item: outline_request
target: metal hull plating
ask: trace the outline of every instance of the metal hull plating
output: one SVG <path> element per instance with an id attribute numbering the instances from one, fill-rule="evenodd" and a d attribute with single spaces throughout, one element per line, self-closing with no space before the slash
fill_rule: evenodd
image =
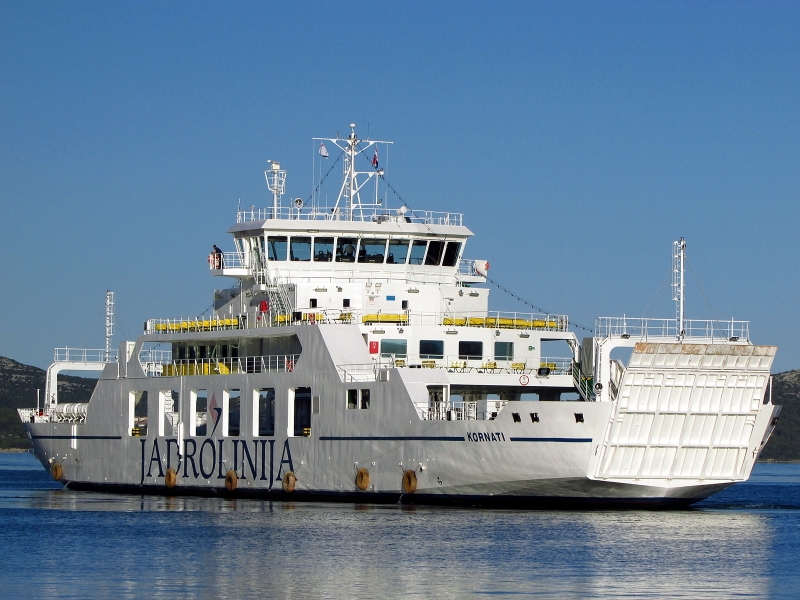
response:
<path id="1" fill-rule="evenodd" d="M 607 444 L 608 424 L 621 414 L 617 402 L 575 402 L 509 401 L 493 420 L 424 420 L 415 408 L 414 390 L 422 384 L 461 375 L 433 369 L 387 369 L 370 381 L 344 382 L 336 366 L 370 360 L 357 325 L 287 327 L 279 335 L 295 334 L 303 347 L 303 354 L 290 372 L 147 377 L 135 357 L 128 362 L 124 378 L 116 364 L 109 365 L 99 381 L 83 423 L 26 423 L 37 456 L 49 471 L 56 462 L 62 467 L 61 481 L 70 488 L 171 495 L 182 494 L 305 500 L 566 508 L 571 507 L 629 507 L 662 508 L 686 506 L 748 476 L 778 407 L 759 404 L 754 413 L 756 424 L 747 441 L 752 449 L 734 477 L 648 482 L 646 478 L 628 481 L 600 480 L 592 474 Z M 164 418 L 164 403 L 149 403 L 147 435 L 131 435 L 128 419 L 131 395 L 145 391 L 151 399 L 162 397 L 165 390 L 176 390 L 181 398 L 191 398 L 195 390 L 206 389 L 208 398 L 223 398 L 228 390 L 237 390 L 245 399 L 266 388 L 275 390 L 274 434 L 259 437 L 254 412 L 242 404 L 238 435 L 227 435 L 222 409 L 208 420 L 208 436 L 188 435 L 191 405 L 181 404 L 174 427 Z M 307 435 L 295 435 L 291 399 L 297 389 L 306 389 L 317 398 Z M 347 389 L 370 389 L 371 402 L 368 410 L 347 409 Z M 403 489 L 403 474 L 410 470 L 416 474 L 416 489 L 410 494 Z M 361 491 L 355 479 L 360 467 L 369 470 L 369 485 Z M 283 481 L 288 471 L 297 477 L 294 491 L 284 492 Z M 226 488 L 226 474 L 234 470 L 238 481 L 234 490 Z M 174 487 L 166 487 L 167 470 L 173 469 L 178 477 Z"/>

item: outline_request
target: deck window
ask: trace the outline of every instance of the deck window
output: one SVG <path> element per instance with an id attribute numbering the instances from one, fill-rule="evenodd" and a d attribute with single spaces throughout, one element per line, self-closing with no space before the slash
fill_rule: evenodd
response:
<path id="1" fill-rule="evenodd" d="M 494 351 L 494 356 L 495 360 L 512 360 L 514 356 L 513 350 L 514 342 L 495 342 Z"/>
<path id="2" fill-rule="evenodd" d="M 290 245 L 290 261 L 311 261 L 311 237 L 292 237 Z"/>
<path id="3" fill-rule="evenodd" d="M 253 435 L 262 436 L 274 436 L 275 410 L 275 392 L 274 388 L 259 389 L 255 393 L 254 412 L 255 412 L 253 421 L 256 427 Z"/>
<path id="4" fill-rule="evenodd" d="M 240 389 L 233 389 L 225 392 L 224 403 L 225 401 L 225 421 L 223 431 L 223 435 L 237 437 L 240 435 Z"/>
<path id="5" fill-rule="evenodd" d="M 194 397 L 193 408 L 190 421 L 190 435 L 195 436 L 205 437 L 207 430 L 207 411 L 208 407 L 207 390 L 201 389 L 194 392 Z"/>
<path id="6" fill-rule="evenodd" d="M 356 247 L 358 240 L 355 238 L 340 237 L 337 239 L 336 252 L 336 262 L 352 263 L 355 262 L 356 254 Z"/>
<path id="7" fill-rule="evenodd" d="M 420 340 L 419 347 L 420 359 L 442 359 L 444 354 L 444 342 L 440 340 Z"/>
<path id="8" fill-rule="evenodd" d="M 464 360 L 478 360 L 482 359 L 483 353 L 483 342 L 479 341 L 459 341 L 459 359 Z"/>
<path id="9" fill-rule="evenodd" d="M 447 267 L 451 267 L 456 266 L 459 255 L 461 244 L 460 242 L 451 242 L 453 241 L 447 243 L 442 264 L 442 266 Z"/>
<path id="10" fill-rule="evenodd" d="M 158 431 L 158 436 L 171 435 L 178 435 L 178 424 L 180 420 L 179 391 L 173 390 L 160 391 L 159 398 Z"/>
<path id="11" fill-rule="evenodd" d="M 425 253 L 427 246 L 427 241 L 421 240 L 417 240 L 413 242 L 410 255 L 409 264 L 414 265 L 422 265 L 424 259 Z"/>
<path id="12" fill-rule="evenodd" d="M 358 263 L 383 263 L 386 250 L 386 239 L 362 239 L 359 252 Z"/>
<path id="13" fill-rule="evenodd" d="M 405 264 L 408 253 L 409 241 L 407 240 L 390 240 L 388 248 L 388 254 L 386 260 L 386 264 Z"/>
<path id="14" fill-rule="evenodd" d="M 293 434 L 298 437 L 301 436 L 309 437 L 311 430 L 311 388 L 296 388 L 294 391 L 294 400 L 293 404 L 294 422 Z"/>
<path id="15" fill-rule="evenodd" d="M 333 250 L 334 238 L 330 237 L 316 237 L 314 240 L 314 261 L 319 262 L 332 262 Z"/>
<path id="16" fill-rule="evenodd" d="M 443 241 L 431 240 L 429 243 L 425 261 L 425 266 L 438 266 L 441 262 L 443 250 L 445 245 Z"/>
<path id="17" fill-rule="evenodd" d="M 129 394 L 130 409 L 129 407 L 129 434 L 132 436 L 147 436 L 148 412 L 148 395 L 147 391 L 134 391 Z"/>
<path id="18" fill-rule="evenodd" d="M 405 358 L 407 354 L 407 339 L 382 339 L 380 342 L 380 352 L 382 357 L 390 357 L 393 355 L 399 358 Z"/>
<path id="19" fill-rule="evenodd" d="M 347 389 L 347 409 L 358 409 L 358 389 Z"/>
<path id="20" fill-rule="evenodd" d="M 285 261 L 287 257 L 287 236 L 268 236 L 267 241 L 267 248 L 268 260 L 273 261 Z"/>

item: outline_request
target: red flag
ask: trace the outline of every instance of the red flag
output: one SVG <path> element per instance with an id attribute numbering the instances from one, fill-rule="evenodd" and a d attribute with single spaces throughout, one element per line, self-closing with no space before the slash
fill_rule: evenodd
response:
<path id="1" fill-rule="evenodd" d="M 373 167 L 376 169 L 378 168 L 378 163 L 379 165 L 378 158 L 378 149 L 376 145 L 374 156 L 372 162 Z"/>

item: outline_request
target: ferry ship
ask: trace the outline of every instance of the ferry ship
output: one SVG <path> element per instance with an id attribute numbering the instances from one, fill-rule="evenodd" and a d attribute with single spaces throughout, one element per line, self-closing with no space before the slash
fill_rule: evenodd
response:
<path id="1" fill-rule="evenodd" d="M 56 481 L 71 489 L 170 495 L 186 494 L 277 499 L 532 507 L 677 507 L 689 505 L 747 478 L 775 426 L 781 408 L 772 404 L 768 390 L 775 347 L 752 344 L 747 321 L 688 321 L 683 315 L 685 242 L 676 242 L 673 249 L 673 286 L 678 315 L 668 319 L 597 318 L 592 337 L 577 337 L 566 314 L 509 313 L 489 311 L 488 261 L 463 258 L 470 232 L 461 214 L 412 210 L 403 203 L 391 210 L 380 196 L 390 188 L 377 151 L 390 143 L 358 138 L 351 123 L 349 136 L 314 139 L 320 177 L 311 199 L 284 202 L 286 173 L 276 161 L 264 172 L 273 205 L 237 211 L 231 252 L 216 248 L 207 258 L 211 276 L 232 282 L 214 291 L 213 310 L 199 316 L 148 319 L 138 340 L 122 342 L 116 352 L 108 344 L 113 331 L 113 292 L 107 296 L 107 347 L 97 350 L 58 349 L 47 373 L 46 399 L 41 407 L 18 410 L 38 458 Z M 102 370 L 89 403 L 58 403 L 57 375 L 61 370 Z M 330 174 L 340 161 L 342 177 L 335 206 L 320 207 L 321 163 Z"/>

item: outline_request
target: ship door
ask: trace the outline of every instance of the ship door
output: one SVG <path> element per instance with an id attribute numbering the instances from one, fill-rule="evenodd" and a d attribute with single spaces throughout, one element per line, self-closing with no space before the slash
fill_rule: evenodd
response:
<path id="1" fill-rule="evenodd" d="M 311 430 L 311 388 L 306 387 L 304 388 L 296 388 L 294 398 L 294 436 L 310 436 Z"/>

